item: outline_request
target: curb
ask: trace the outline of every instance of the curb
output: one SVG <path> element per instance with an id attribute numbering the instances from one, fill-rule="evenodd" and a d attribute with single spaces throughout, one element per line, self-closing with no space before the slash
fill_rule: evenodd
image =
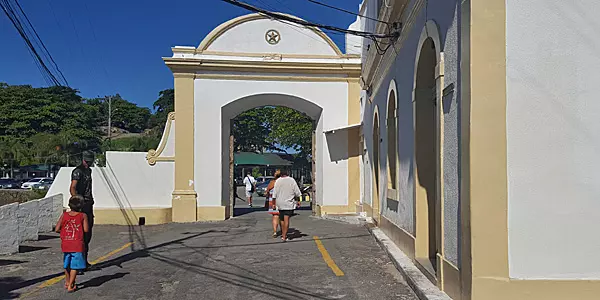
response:
<path id="1" fill-rule="evenodd" d="M 367 226 L 368 230 L 386 252 L 396 267 L 404 277 L 419 299 L 424 300 L 452 300 L 448 295 L 443 292 L 437 287 L 414 265 L 413 261 L 396 246 L 381 229 Z"/>

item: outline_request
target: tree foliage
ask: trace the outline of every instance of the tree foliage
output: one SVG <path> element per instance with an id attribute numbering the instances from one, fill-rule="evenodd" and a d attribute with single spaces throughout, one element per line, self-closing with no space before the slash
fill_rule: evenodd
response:
<path id="1" fill-rule="evenodd" d="M 301 157 L 306 157 L 311 154 L 313 124 L 313 120 L 305 114 L 290 108 L 280 106 L 276 107 L 268 106 L 251 109 L 241 114 L 234 118 L 232 132 L 235 138 L 235 143 L 234 147 L 236 151 L 260 152 L 272 150 L 286 152 L 287 148 L 299 153 Z"/>
<path id="2" fill-rule="evenodd" d="M 28 85 L 11 85 L 0 83 L 0 167 L 6 164 L 13 166 L 45 163 L 62 165 L 79 163 L 79 154 L 85 150 L 91 150 L 98 153 L 111 149 L 127 151 L 146 151 L 157 146 L 160 136 L 145 134 L 109 144 L 105 140 L 106 136 L 99 130 L 103 126 L 107 127 L 108 117 L 108 98 L 83 99 L 76 89 L 65 87 L 34 88 Z M 149 131 L 152 120 L 161 118 L 164 111 L 168 114 L 169 107 L 165 107 L 157 115 L 152 114 L 149 108 L 140 107 L 124 99 L 119 94 L 112 96 L 112 126 L 135 133 L 142 133 Z M 159 96 L 163 97 L 164 90 Z"/>
<path id="3" fill-rule="evenodd" d="M 112 96 L 112 126 L 138 134 L 130 137 L 114 139 L 109 143 L 100 129 L 108 125 L 108 97 L 85 99 L 81 97 L 76 89 L 65 87 L 34 88 L 28 85 L 15 86 L 0 82 L 0 164 L 9 164 L 14 166 L 43 163 L 63 165 L 78 163 L 79 154 L 86 149 L 101 153 L 107 150 L 128 151 L 145 151 L 157 147 L 163 132 L 168 114 L 174 110 L 174 89 L 161 90 L 153 105 L 154 113 L 148 108 L 138 106 L 124 99 L 118 94 Z M 302 162 L 311 154 L 311 137 L 313 129 L 313 121 L 307 116 L 290 108 L 266 106 L 252 109 L 241 114 L 233 120 L 231 130 L 235 137 L 235 150 L 253 152 L 293 150 Z"/>

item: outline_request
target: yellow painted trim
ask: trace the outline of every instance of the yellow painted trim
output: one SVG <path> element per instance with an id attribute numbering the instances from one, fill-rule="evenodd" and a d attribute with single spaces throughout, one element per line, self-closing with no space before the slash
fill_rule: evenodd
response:
<path id="1" fill-rule="evenodd" d="M 318 205 L 321 215 L 321 216 L 329 214 L 347 214 L 354 213 L 354 211 L 350 210 L 349 206 L 347 205 L 332 205 L 326 206 Z"/>
<path id="2" fill-rule="evenodd" d="M 177 118 L 177 125 L 175 128 L 175 154 L 174 177 L 174 188 L 172 202 L 172 222 L 195 222 L 197 219 L 196 211 L 197 203 L 197 197 L 194 185 L 194 130 L 194 73 L 174 73 L 174 81 L 175 101 L 174 105 Z"/>
<path id="3" fill-rule="evenodd" d="M 506 133 L 506 2 L 502 0 L 475 1 L 465 0 L 463 4 L 463 37 L 468 39 L 464 44 L 462 56 L 463 78 L 461 106 L 462 121 L 461 144 L 461 229 L 463 233 L 461 243 L 463 249 L 461 261 L 462 300 L 478 299 L 493 300 L 563 300 L 567 299 L 588 300 L 597 299 L 600 294 L 600 280 L 518 280 L 509 278 L 508 249 L 508 189 Z"/>
<path id="4" fill-rule="evenodd" d="M 159 145 L 156 150 L 153 149 L 149 150 L 146 156 L 149 165 L 155 165 L 157 161 L 173 161 L 175 157 L 160 157 L 165 148 L 169 138 L 170 132 L 172 125 L 172 121 L 175 120 L 175 112 L 170 112 L 168 115 L 165 128 L 163 134 L 162 138 Z"/>
<path id="5" fill-rule="evenodd" d="M 357 54 L 343 54 L 342 56 L 334 55 L 322 55 L 300 54 L 295 54 L 273 53 L 261 53 L 239 52 L 213 51 L 208 50 L 200 52 L 193 51 L 193 53 L 208 55 L 223 56 L 229 56 L 260 57 L 278 57 L 283 58 L 306 59 L 338 59 L 342 58 L 347 59 L 356 59 L 362 57 Z M 179 52 L 186 52 L 184 51 L 176 51 Z"/>
<path id="6" fill-rule="evenodd" d="M 379 226 L 382 230 L 390 239 L 397 246 L 410 258 L 414 260 L 415 258 L 415 237 L 411 234 L 395 224 L 388 219 L 383 215 Z"/>
<path id="7" fill-rule="evenodd" d="M 151 207 L 147 208 L 129 208 L 125 209 L 115 208 L 94 208 L 94 224 L 126 225 L 129 226 L 134 225 L 138 225 L 138 217 L 145 217 L 146 225 L 152 225 L 170 223 L 172 220 L 172 208 L 168 207 Z"/>
<path id="8" fill-rule="evenodd" d="M 377 151 L 373 151 L 373 157 L 371 166 L 372 172 L 372 201 L 371 205 L 372 213 L 372 217 L 375 223 L 378 224 L 380 223 L 380 211 L 381 203 L 380 199 L 381 181 L 381 171 L 380 167 L 381 155 L 381 147 L 380 143 L 381 135 L 381 124 L 379 116 L 379 107 L 375 104 L 374 110 L 372 124 L 377 124 L 377 128 L 373 127 L 372 138 L 373 146 L 377 145 Z"/>
<path id="9" fill-rule="evenodd" d="M 399 166 L 400 162 L 398 152 L 399 154 L 398 139 L 398 109 L 398 96 L 396 82 L 393 78 L 389 84 L 387 96 L 386 123 L 386 132 L 388 133 L 386 137 L 388 140 L 388 145 L 386 161 L 386 165 L 387 175 L 386 185 L 388 192 L 386 197 L 399 201 L 399 195 L 398 191 L 399 183 Z M 394 170 L 395 176 L 395 182 L 392 183 L 390 174 L 392 170 L 391 170 L 390 166 L 389 143 L 391 142 L 389 139 L 389 129 L 390 107 L 390 103 L 393 103 L 394 111 L 392 115 L 392 118 L 395 126 L 393 143 L 395 143 L 396 151 L 394 159 L 395 161 L 395 166 Z M 390 191 L 394 192 L 393 193 L 392 197 L 390 197 Z M 393 101 L 390 101 L 392 96 L 393 92 Z"/>
<path id="10" fill-rule="evenodd" d="M 453 299 L 455 300 L 459 300 L 462 298 L 461 291 L 460 272 L 458 268 L 453 264 L 444 258 L 445 257 L 440 256 L 441 266 L 440 270 L 441 276 L 440 275 L 441 280 L 440 283 L 441 289 Z"/>
<path id="11" fill-rule="evenodd" d="M 356 212 L 356 206 L 360 201 L 360 158 L 362 154 L 362 149 L 360 149 L 360 132 L 359 128 L 355 128 L 347 130 L 348 138 L 347 140 L 348 156 L 347 170 L 348 174 L 348 204 L 347 212 Z M 349 125 L 360 123 L 360 93 L 361 89 L 358 82 L 354 82 L 352 83 L 348 83 L 348 116 L 347 121 Z"/>
<path id="12" fill-rule="evenodd" d="M 227 219 L 228 210 L 229 212 L 228 206 L 197 206 L 197 220 L 201 222 L 204 221 L 222 221 Z"/>
<path id="13" fill-rule="evenodd" d="M 243 61 L 221 60 L 212 60 L 192 58 L 163 58 L 167 66 L 174 72 L 183 72 L 192 73 L 202 71 L 253 72 L 285 73 L 306 74 L 343 74 L 352 77 L 359 78 L 361 70 L 361 63 L 351 63 L 353 64 L 322 62 L 293 62 L 271 61 Z"/>
<path id="14" fill-rule="evenodd" d="M 484 278 L 503 278 L 507 281 L 509 276 L 508 265 L 508 199 L 506 125 L 506 55 L 505 36 L 506 9 L 504 0 L 486 0 L 485 4 L 478 1 L 471 1 L 471 34 L 470 63 L 471 67 L 470 114 L 470 123 L 464 125 L 470 128 L 469 161 L 470 175 L 468 179 L 470 183 L 471 258 L 473 283 L 472 299 L 481 299 L 492 296 L 489 292 L 485 292 L 475 283 Z"/>
<path id="15" fill-rule="evenodd" d="M 321 253 L 322 257 L 325 262 L 330 268 L 334 273 L 335 275 L 339 277 L 344 276 L 344 272 L 337 266 L 325 248 L 322 242 L 317 236 L 313 236 L 313 240 L 314 240 L 320 253 Z"/>
<path id="16" fill-rule="evenodd" d="M 443 242 L 443 221 L 442 217 L 443 204 L 440 198 L 441 187 L 440 160 L 441 151 L 440 144 L 440 127 L 441 122 L 440 118 L 441 100 L 440 98 L 443 92 L 443 62 L 441 48 L 441 42 L 437 24 L 432 20 L 427 20 L 421 32 L 414 63 L 413 90 L 412 100 L 413 106 L 413 131 L 416 132 L 417 96 L 417 78 L 419 67 L 420 55 L 425 42 L 430 38 L 433 42 L 435 47 L 436 57 L 436 62 L 434 76 L 436 92 L 435 115 L 435 124 L 433 124 L 435 133 L 435 146 L 436 156 L 435 177 L 436 193 L 435 198 L 436 206 L 433 208 L 436 212 L 435 228 L 436 236 L 436 248 L 438 253 L 441 253 Z M 416 159 L 413 163 L 414 175 L 415 223 L 416 243 L 415 254 L 418 259 L 428 259 L 429 253 L 429 211 L 427 195 L 423 193 L 423 188 L 420 187 Z M 441 281 L 439 269 L 440 262 L 437 260 L 437 282 Z M 414 146 L 416 150 L 417 145 L 415 140 Z"/>
<path id="17" fill-rule="evenodd" d="M 61 275 L 54 277 L 45 281 L 30 292 L 24 293 L 19 296 L 19 299 L 23 299 L 33 295 L 42 289 L 53 285 L 62 281 L 65 277 L 65 275 Z M 123 245 L 123 246 L 112 251 L 89 263 L 92 265 L 95 265 L 120 252 L 130 247 L 134 243 L 130 242 Z"/>
<path id="18" fill-rule="evenodd" d="M 222 74 L 197 74 L 195 78 L 198 79 L 205 79 L 228 80 L 245 80 L 268 81 L 288 81 L 311 82 L 347 82 L 351 83 L 358 82 L 358 78 L 338 77 L 328 77 L 294 76 L 284 76 L 266 75 L 262 75 Z"/>
<path id="19" fill-rule="evenodd" d="M 370 204 L 366 203 L 362 203 L 362 208 L 361 210 L 366 213 L 367 217 L 373 218 L 373 214 L 372 216 L 373 211 L 372 206 Z"/>
<path id="20" fill-rule="evenodd" d="M 205 37 L 197 48 L 197 52 L 206 51 L 214 41 L 223 34 L 230 29 L 246 22 L 263 19 L 269 19 L 269 17 L 263 15 L 257 14 L 248 14 L 230 20 L 220 25 L 214 29 Z M 311 27 L 310 29 L 327 43 L 338 56 L 342 56 L 343 54 L 337 46 L 327 35 L 323 33 L 320 29 Z M 301 20 L 303 19 L 290 15 L 286 15 Z"/>

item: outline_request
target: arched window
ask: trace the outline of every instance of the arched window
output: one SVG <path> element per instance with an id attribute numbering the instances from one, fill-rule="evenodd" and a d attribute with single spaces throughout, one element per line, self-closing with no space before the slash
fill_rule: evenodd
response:
<path id="1" fill-rule="evenodd" d="M 388 189 L 396 190 L 397 186 L 397 123 L 396 100 L 397 99 L 396 94 L 395 81 L 391 81 L 388 95 L 387 116 L 386 120 L 387 134 L 387 173 Z"/>

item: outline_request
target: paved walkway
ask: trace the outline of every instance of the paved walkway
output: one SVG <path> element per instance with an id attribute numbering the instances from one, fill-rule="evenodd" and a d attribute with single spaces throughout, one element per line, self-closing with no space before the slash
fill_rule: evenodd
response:
<path id="1" fill-rule="evenodd" d="M 55 234 L 45 236 L 43 240 L 29 244 L 21 250 L 28 252 L 10 256 L 0 256 L 0 299 L 219 299 L 418 299 L 363 225 L 355 225 L 314 218 L 309 210 L 302 210 L 292 220 L 292 227 L 297 230 L 296 238 L 286 243 L 271 237 L 270 218 L 265 211 L 256 210 L 223 222 L 147 226 L 95 226 L 90 256 L 96 263 L 97 269 L 78 277 L 80 288 L 76 293 L 67 294 L 62 279 L 60 241 Z"/>

